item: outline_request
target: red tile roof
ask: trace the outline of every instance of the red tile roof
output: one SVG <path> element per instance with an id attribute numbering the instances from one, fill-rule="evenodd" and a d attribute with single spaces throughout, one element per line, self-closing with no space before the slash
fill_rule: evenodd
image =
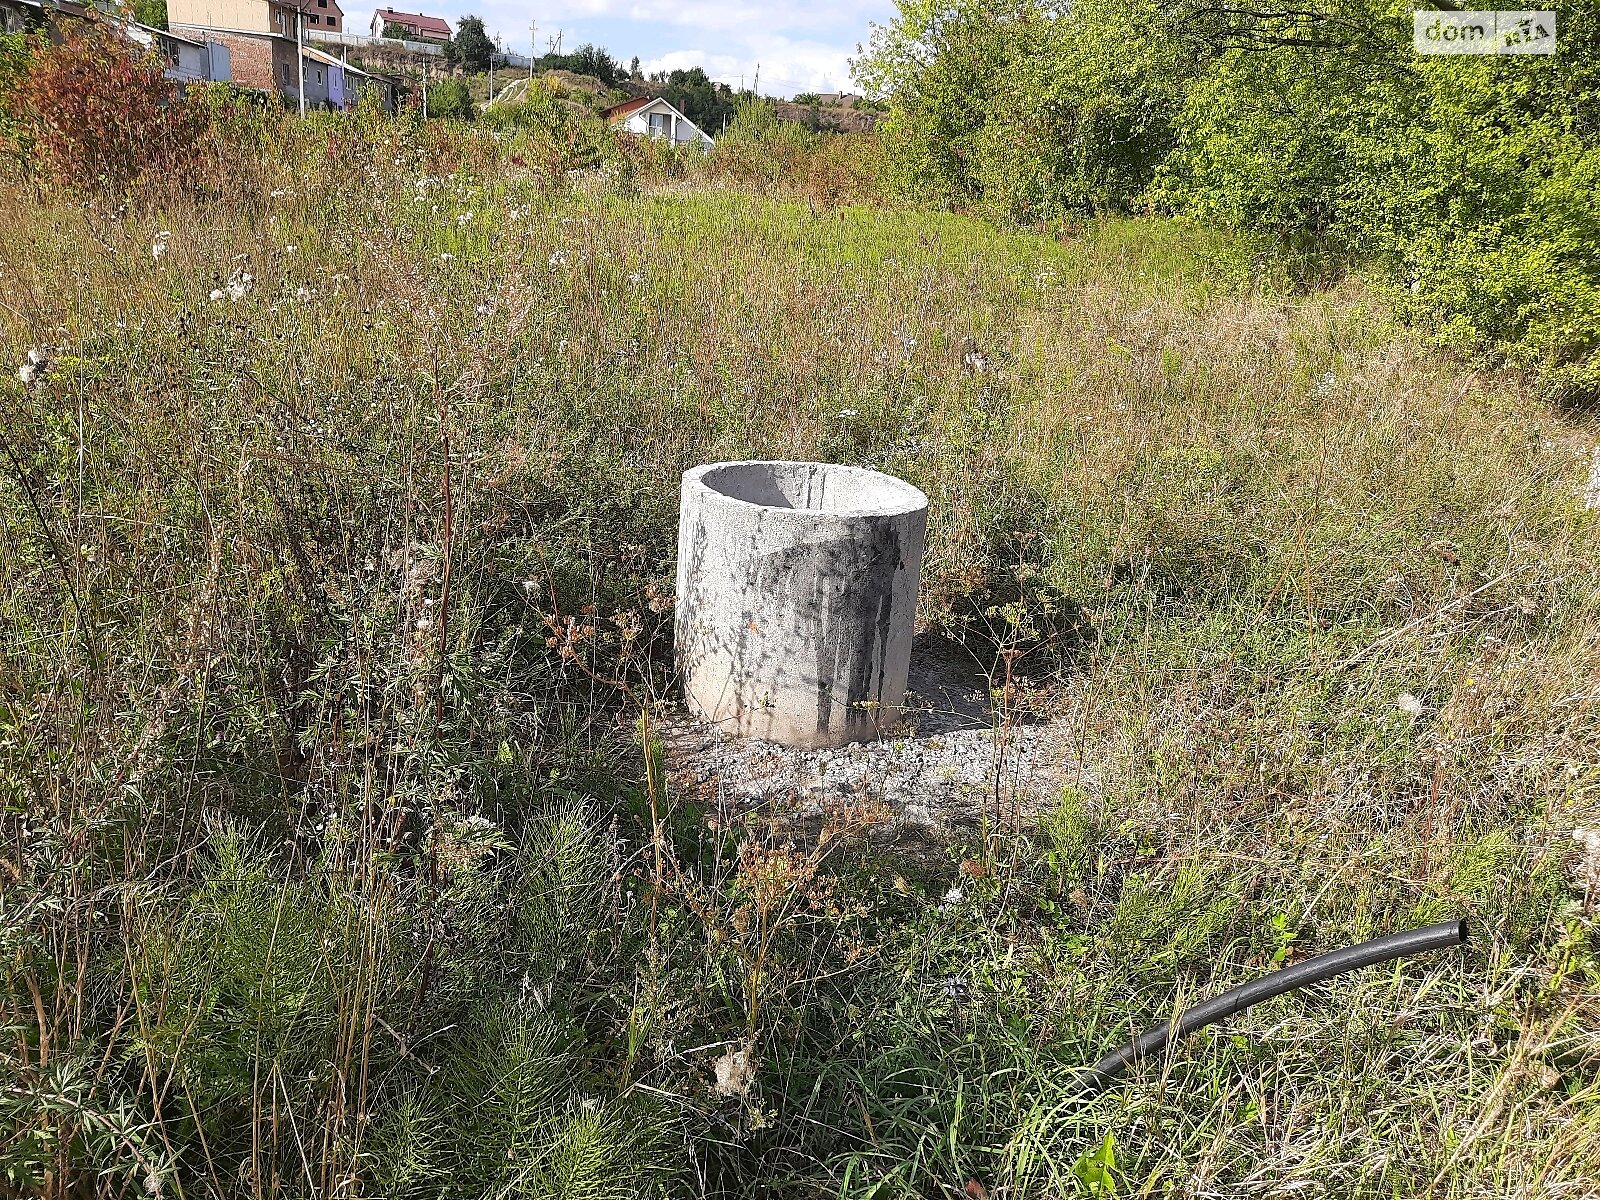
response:
<path id="1" fill-rule="evenodd" d="M 602 111 L 601 116 L 614 123 L 624 120 L 633 113 L 655 101 L 658 97 L 646 96 L 633 99 L 606 109 Z"/>
<path id="2" fill-rule="evenodd" d="M 406 13 L 380 7 L 374 13 L 381 23 L 392 23 L 412 26 L 422 33 L 449 39 L 453 33 L 448 22 L 442 19 L 419 14 Z"/>

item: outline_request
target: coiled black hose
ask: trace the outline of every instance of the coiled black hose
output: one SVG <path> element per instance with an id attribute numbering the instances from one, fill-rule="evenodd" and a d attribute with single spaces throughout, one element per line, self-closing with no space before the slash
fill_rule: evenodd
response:
<path id="1" fill-rule="evenodd" d="M 1453 920 L 1422 928 L 1391 934 L 1347 948 L 1328 952 L 1229 990 L 1183 1012 L 1174 1020 L 1153 1028 L 1107 1055 L 1081 1075 L 1079 1081 L 1088 1086 L 1105 1085 L 1130 1064 L 1162 1050 L 1188 1034 L 1263 1001 L 1311 984 L 1319 983 L 1349 971 L 1414 954 L 1462 945 L 1468 938 L 1465 920 Z"/>

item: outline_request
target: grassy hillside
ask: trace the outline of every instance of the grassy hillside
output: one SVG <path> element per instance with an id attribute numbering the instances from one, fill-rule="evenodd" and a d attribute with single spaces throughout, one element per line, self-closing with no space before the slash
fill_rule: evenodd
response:
<path id="1" fill-rule="evenodd" d="M 933 213 L 831 204 L 738 185 L 754 151 L 633 181 L 616 166 L 572 175 L 521 137 L 312 122 L 227 178 L 217 197 L 117 211 L 11 187 L 0 255 L 3 457 L 0 473 L 0 1189 L 29 1195 L 526 1196 L 1060 1197 L 1074 1195 L 1586 1196 L 1600 1172 L 1600 1006 L 1593 920 L 1600 854 L 1572 835 L 1600 825 L 1600 531 L 1581 500 L 1594 419 L 1541 404 L 1519 382 L 1424 350 L 1361 280 L 1297 291 L 1226 239 L 1175 222 L 1103 221 L 1051 238 Z M 933 855 L 895 845 L 872 809 L 836 812 L 810 842 L 769 814 L 706 813 L 667 784 L 654 728 L 667 709 L 677 474 L 692 463 L 747 455 L 864 462 L 914 481 L 933 499 L 920 623 L 1031 684 L 996 692 L 997 737 L 1025 700 L 1070 731 L 1069 785 L 1043 819 L 1024 819 L 1002 788 L 983 824 Z M 1075 1090 L 1076 1069 L 1180 1004 L 1333 946 L 1460 913 L 1473 923 L 1468 950 L 1360 973 L 1237 1016 L 1094 1097 Z"/>

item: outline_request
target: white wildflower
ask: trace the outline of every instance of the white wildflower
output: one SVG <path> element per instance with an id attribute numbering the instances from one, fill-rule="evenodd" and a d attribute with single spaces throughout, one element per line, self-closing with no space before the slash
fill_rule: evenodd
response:
<path id="1" fill-rule="evenodd" d="M 312 297 L 311 290 L 302 284 L 296 291 L 296 297 L 301 301 L 309 301 Z"/>
<path id="2" fill-rule="evenodd" d="M 38 366 L 30 362 L 19 367 L 17 373 L 19 378 L 24 385 L 31 385 L 38 376 L 39 370 Z"/>
<path id="3" fill-rule="evenodd" d="M 1396 700 L 1396 706 L 1402 711 L 1414 718 L 1421 717 L 1427 710 L 1426 706 L 1419 698 L 1408 692 L 1400 694 Z"/>
<path id="4" fill-rule="evenodd" d="M 150 248 L 153 259 L 158 260 L 163 257 L 168 248 L 169 231 L 159 231 L 156 236 Z"/>
<path id="5" fill-rule="evenodd" d="M 747 1093 L 754 1081 L 755 1069 L 747 1049 L 732 1050 L 716 1059 L 713 1065 L 716 1079 L 715 1088 L 718 1094 L 725 1096 L 741 1096 Z"/>
<path id="6" fill-rule="evenodd" d="M 851 419 L 859 416 L 859 411 L 854 408 L 847 407 L 840 410 L 837 415 L 842 419 Z"/>
<path id="7" fill-rule="evenodd" d="M 426 631 L 431 628 L 432 623 L 430 619 L 425 617 L 417 620 L 414 627 L 419 631 Z"/>
<path id="8" fill-rule="evenodd" d="M 628 282 L 634 285 L 638 285 L 642 283 L 644 278 L 642 274 L 638 272 L 633 272 L 628 275 Z"/>
<path id="9" fill-rule="evenodd" d="M 452 261 L 455 257 L 454 253 L 446 252 L 441 252 L 439 258 L 441 262 L 447 262 Z"/>
<path id="10" fill-rule="evenodd" d="M 34 347 L 27 352 L 27 358 L 30 363 L 39 367 L 43 367 L 48 359 L 46 353 L 42 348 Z"/>
<path id="11" fill-rule="evenodd" d="M 208 298 L 213 302 L 219 302 L 224 299 L 226 293 L 221 288 L 211 290 Z"/>
<path id="12" fill-rule="evenodd" d="M 231 301 L 236 302 L 243 299 L 254 287 L 254 276 L 248 272 L 240 271 L 235 273 L 227 285 L 226 292 Z"/>
<path id="13" fill-rule="evenodd" d="M 548 260 L 550 268 L 556 268 L 567 265 L 568 260 L 567 256 L 564 250 L 558 249 L 549 256 Z"/>
<path id="14" fill-rule="evenodd" d="M 294 244 L 285 245 L 285 253 L 289 255 L 293 255 L 297 253 L 298 247 Z"/>
<path id="15" fill-rule="evenodd" d="M 464 226 L 472 221 L 474 216 L 473 212 L 465 212 L 458 215 L 457 220 L 459 226 Z"/>

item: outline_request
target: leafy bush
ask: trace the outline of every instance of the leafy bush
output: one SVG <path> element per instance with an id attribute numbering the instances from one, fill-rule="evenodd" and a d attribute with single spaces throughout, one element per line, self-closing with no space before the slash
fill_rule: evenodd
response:
<path id="1" fill-rule="evenodd" d="M 474 118 L 476 109 L 469 90 L 463 80 L 448 78 L 437 82 L 427 89 L 425 116 L 431 117 L 470 120 Z"/>
<path id="2" fill-rule="evenodd" d="M 1171 114 L 1181 95 L 1185 76 L 1182 46 L 1142 35 L 1154 11 L 1140 0 L 1096 0 L 1073 6 L 1070 18 L 1036 0 L 907 0 L 896 23 L 875 29 L 871 49 L 854 66 L 869 91 L 893 97 L 885 131 L 889 167 L 901 190 L 919 199 L 975 207 L 997 216 L 1033 221 L 1071 210 L 1133 206 L 1169 142 Z"/>
<path id="3" fill-rule="evenodd" d="M 201 109 L 164 77 L 160 59 L 97 27 L 75 28 L 60 44 L 38 43 L 10 98 L 13 146 L 24 152 L 33 169 L 64 187 L 121 195 L 145 177 L 178 178 L 194 162 L 205 122 Z"/>
<path id="4" fill-rule="evenodd" d="M 1540 367 L 1554 387 L 1571 396 L 1600 396 L 1600 235 L 1592 202 L 1600 160 L 1600 7 L 1590 0 L 1562 9 L 1558 55 L 1510 57 L 1417 57 L 1408 21 L 1372 0 L 1338 0 L 1292 13 L 1189 2 L 1169 7 L 1138 0 L 1096 0 L 1067 8 L 1026 0 L 902 0 L 898 20 L 876 31 L 870 51 L 855 65 L 864 84 L 893 101 L 884 132 L 891 179 L 908 196 L 1026 221 L 1091 210 L 1156 208 L 1243 230 L 1301 263 L 1373 262 L 1397 284 L 1402 311 L 1454 345 L 1494 348 L 1515 362 Z"/>
<path id="5" fill-rule="evenodd" d="M 25 162 L 28 144 L 16 118 L 16 85 L 28 69 L 30 52 L 29 38 L 22 34 L 0 34 L 0 151 L 10 157 L 14 156 Z"/>
<path id="6" fill-rule="evenodd" d="M 628 73 L 614 60 L 607 50 L 586 42 L 570 54 L 550 53 L 535 59 L 535 70 L 542 71 L 562 70 L 597 79 L 608 88 L 615 87 L 620 78 Z"/>

